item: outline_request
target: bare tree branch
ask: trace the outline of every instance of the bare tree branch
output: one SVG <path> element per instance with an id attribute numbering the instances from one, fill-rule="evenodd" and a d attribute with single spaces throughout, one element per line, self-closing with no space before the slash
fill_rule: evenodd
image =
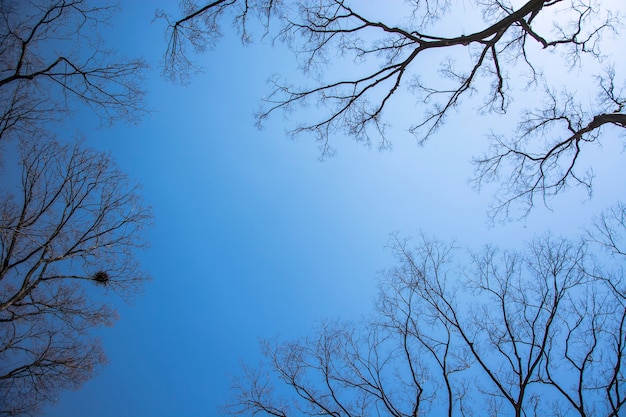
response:
<path id="1" fill-rule="evenodd" d="M 93 326 L 112 325 L 117 315 L 102 299 L 102 292 L 111 290 L 124 297 L 132 296 L 149 277 L 138 269 L 133 252 L 146 244 L 141 237 L 143 228 L 150 221 L 150 213 L 142 204 L 136 189 L 115 167 L 107 155 L 81 148 L 80 144 L 65 146 L 50 139 L 46 141 L 22 142 L 20 147 L 22 175 L 21 182 L 10 188 L 10 178 L 2 183 L 8 186 L 0 201 L 0 341 L 0 415 L 28 414 L 36 411 L 41 404 L 51 400 L 59 390 L 77 387 L 91 376 L 96 368 L 104 362 L 104 356 L 97 342 L 86 334 Z"/>
<path id="2" fill-rule="evenodd" d="M 476 171 L 475 184 L 478 188 L 485 182 L 499 180 L 501 185 L 492 210 L 492 217 L 510 217 L 510 211 L 513 203 L 522 203 L 521 215 L 525 216 L 533 207 L 537 198 L 547 205 L 550 198 L 572 185 L 583 185 L 591 194 L 592 184 L 592 172 L 579 172 L 577 164 L 585 148 L 599 143 L 604 129 L 615 128 L 622 129 L 626 128 L 626 114 L 622 113 L 626 100 L 622 91 L 616 89 L 614 72 L 610 69 L 606 76 L 598 77 L 598 83 L 602 92 L 598 98 L 596 114 L 589 114 L 583 111 L 572 94 L 557 95 L 551 91 L 546 92 L 548 99 L 546 106 L 538 110 L 526 112 L 518 128 L 519 136 L 511 139 L 494 135 L 491 150 L 480 158 L 475 158 Z"/>
<path id="3" fill-rule="evenodd" d="M 517 133 L 493 134 L 491 150 L 475 159 L 477 188 L 488 182 L 501 181 L 491 213 L 491 219 L 508 219 L 527 215 L 538 198 L 547 205 L 550 198 L 575 184 L 591 189 L 591 176 L 579 167 L 583 151 L 607 133 L 610 127 L 623 129 L 625 121 L 622 81 L 613 69 L 598 77 L 598 103 L 587 110 L 576 93 L 577 86 L 565 86 L 563 95 L 554 92 L 561 88 L 561 80 L 545 75 L 545 56 L 554 51 L 561 52 L 563 66 L 572 69 L 589 64 L 611 66 L 615 58 L 603 51 L 604 38 L 615 34 L 620 26 L 619 12 L 611 6 L 594 0 L 528 0 L 515 5 L 497 0 L 466 2 L 423 0 L 407 2 L 404 8 L 394 5 L 406 15 L 397 17 L 401 24 L 382 21 L 358 2 L 346 0 L 294 0 L 278 7 L 274 1 L 241 2 L 235 0 L 207 2 L 200 5 L 184 2 L 183 17 L 169 25 L 166 71 L 170 77 L 185 77 L 193 64 L 183 50 L 188 42 L 199 52 L 215 41 L 222 15 L 246 16 L 250 13 L 275 18 L 275 38 L 284 41 L 300 59 L 302 72 L 315 80 L 311 87 L 295 86 L 276 77 L 257 117 L 260 126 L 273 112 L 284 111 L 289 115 L 295 109 L 312 105 L 320 111 L 309 112 L 290 130 L 294 134 L 311 134 L 318 141 L 322 158 L 333 153 L 334 137 L 348 135 L 366 144 L 377 143 L 379 148 L 390 148 L 388 113 L 402 104 L 396 101 L 400 91 L 407 90 L 416 95 L 418 105 L 408 128 L 423 145 L 462 105 L 473 106 L 475 94 L 481 102 L 471 110 L 506 115 L 516 97 L 531 92 L 545 99 L 546 106 L 520 112 Z M 467 8 L 482 11 L 483 23 L 468 34 L 450 29 L 460 26 L 456 14 Z M 439 68 L 439 79 L 433 76 L 431 68 Z"/>
<path id="4" fill-rule="evenodd" d="M 165 20 L 167 24 L 166 36 L 167 46 L 162 65 L 163 75 L 174 82 L 185 83 L 189 80 L 189 76 L 200 71 L 189 56 L 188 43 L 195 53 L 204 52 L 215 45 L 222 35 L 220 20 L 230 17 L 239 29 L 242 42 L 246 43 L 250 42 L 251 36 L 249 28 L 249 21 L 251 17 L 259 19 L 267 32 L 271 18 L 281 6 L 281 0 L 213 0 L 199 7 L 193 0 L 181 0 L 180 7 L 183 17 L 175 21 L 167 12 L 158 9 L 154 18 Z"/>
<path id="5" fill-rule="evenodd" d="M 143 101 L 144 94 L 140 86 L 146 64 L 141 60 L 114 59 L 114 54 L 102 48 L 102 42 L 97 38 L 98 28 L 107 23 L 115 7 L 108 5 L 93 5 L 84 0 L 44 2 L 34 1 L 19 2 L 3 0 L 0 10 L 0 98 L 3 103 L 0 112 L 0 140 L 12 132 L 14 136 L 33 135 L 33 125 L 61 119 L 78 104 L 89 106 L 106 125 L 118 119 L 137 121 L 144 114 Z M 76 45 L 78 38 L 81 45 Z"/>
<path id="6" fill-rule="evenodd" d="M 606 284 L 605 280 L 589 275 L 590 270 L 598 272 L 586 244 L 547 236 L 533 240 L 524 251 L 501 252 L 489 247 L 466 256 L 456 246 L 425 238 L 415 248 L 396 236 L 391 242 L 399 263 L 383 275 L 375 316 L 358 323 L 323 322 L 311 337 L 293 342 L 264 344 L 267 368 L 256 373 L 246 367 L 246 377 L 237 383 L 233 403 L 226 409 L 235 415 L 269 415 L 344 416 L 387 415 L 400 417 L 431 415 L 465 416 L 476 415 L 614 416 L 623 411 L 625 391 L 624 382 L 625 304 Z"/>

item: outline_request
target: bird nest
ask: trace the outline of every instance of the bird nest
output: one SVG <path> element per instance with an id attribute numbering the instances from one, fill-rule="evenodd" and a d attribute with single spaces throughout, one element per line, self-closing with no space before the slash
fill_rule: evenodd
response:
<path id="1" fill-rule="evenodd" d="M 109 281 L 109 274 L 105 271 L 97 271 L 93 276 L 93 280 L 97 283 L 102 285 L 106 285 Z"/>

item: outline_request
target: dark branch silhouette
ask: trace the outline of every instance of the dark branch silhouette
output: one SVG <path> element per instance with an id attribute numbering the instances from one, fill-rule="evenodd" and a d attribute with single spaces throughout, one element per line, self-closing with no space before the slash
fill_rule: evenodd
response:
<path id="1" fill-rule="evenodd" d="M 413 416 L 433 415 L 464 416 L 502 415 L 583 416 L 616 416 L 623 413 L 626 391 L 624 369 L 626 306 L 605 281 L 588 275 L 595 269 L 587 245 L 547 236 L 533 241 L 523 252 L 502 252 L 489 248 L 470 254 L 469 259 L 455 246 L 427 239 L 414 248 L 397 237 L 392 242 L 399 264 L 384 275 L 375 314 L 360 323 L 324 322 L 308 337 L 292 342 L 265 342 L 262 349 L 267 361 L 257 370 L 246 368 L 243 377 L 233 383 L 233 401 L 224 409 L 233 415 L 286 416 L 294 415 L 352 417 L 368 415 Z"/>
<path id="2" fill-rule="evenodd" d="M 117 170 L 108 156 L 95 151 L 81 149 L 81 145 L 66 146 L 50 139 L 46 141 L 22 142 L 20 149 L 21 178 L 3 179 L 5 190 L 0 197 L 0 355 L 0 415 L 32 414 L 42 403 L 52 400 L 60 389 L 77 388 L 104 362 L 104 356 L 98 344 L 86 332 L 94 326 L 111 325 L 117 316 L 104 300 L 104 293 L 112 291 L 126 298 L 135 293 L 148 277 L 138 269 L 133 252 L 143 246 L 142 230 L 150 220 L 149 211 L 143 207 L 136 188 Z"/>
<path id="3" fill-rule="evenodd" d="M 105 125 L 119 119 L 136 122 L 144 113 L 141 74 L 146 65 L 140 60 L 116 59 L 113 53 L 105 49 L 97 34 L 116 8 L 105 3 L 82 0 L 26 1 L 2 0 L 0 4 L 0 140 L 2 147 L 0 205 L 0 416 L 34 415 L 46 403 L 54 400 L 61 390 L 79 388 L 106 360 L 99 343 L 89 332 L 94 327 L 113 324 L 117 315 L 106 297 L 114 292 L 125 299 L 133 295 L 148 277 L 138 267 L 133 251 L 144 246 L 143 229 L 150 221 L 150 213 L 142 204 L 138 191 L 116 167 L 106 154 L 83 148 L 82 143 L 61 144 L 49 131 L 55 123 L 63 122 L 66 126 L 80 106 L 90 108 Z M 18 166 L 18 175 L 8 167 Z"/>
<path id="4" fill-rule="evenodd" d="M 105 4 L 93 4 L 85 0 L 38 2 L 3 1 L 0 11 L 0 98 L 2 105 L 0 112 L 0 141 L 10 133 L 21 137 L 32 134 L 31 128 L 51 120 L 61 120 L 76 109 L 76 105 L 84 105 L 91 108 L 106 125 L 118 119 L 137 121 L 143 114 L 143 92 L 140 86 L 142 79 L 141 74 L 146 65 L 142 60 L 114 59 L 113 53 L 103 48 L 101 40 L 97 36 L 99 26 L 106 25 L 115 8 Z"/>
<path id="5" fill-rule="evenodd" d="M 230 16 L 239 29 L 242 42 L 248 43 L 251 38 L 249 31 L 250 17 L 261 19 L 267 31 L 270 17 L 275 13 L 281 2 L 277 0 L 216 0 L 199 7 L 195 2 L 188 0 L 182 0 L 179 5 L 183 15 L 180 19 L 175 20 L 165 11 L 157 9 L 156 18 L 165 20 L 167 24 L 166 38 L 167 46 L 163 62 L 163 75 L 172 81 L 184 83 L 188 81 L 190 75 L 198 72 L 199 68 L 195 65 L 189 55 L 188 45 L 190 45 L 195 53 L 204 52 L 215 44 L 222 36 L 220 20 Z"/>
<path id="6" fill-rule="evenodd" d="M 492 136 L 493 148 L 483 156 L 475 158 L 476 172 L 475 184 L 479 189 L 484 182 L 502 181 L 492 213 L 492 218 L 509 218 L 526 215 L 538 197 L 547 204 L 550 197 L 573 185 L 591 187 L 590 178 L 578 169 L 579 155 L 608 131 L 608 127 L 624 128 L 624 97 L 621 87 L 623 80 L 610 68 L 614 58 L 603 53 L 604 39 L 616 33 L 620 16 L 608 5 L 574 0 L 528 0 L 514 7 L 507 2 L 492 0 L 469 5 L 448 1 L 420 0 L 403 7 L 393 4 L 405 15 L 397 17 L 402 23 L 380 21 L 376 14 L 358 10 L 365 8 L 359 2 L 340 0 L 272 2 L 259 0 L 255 2 L 231 0 L 208 2 L 199 7 L 184 1 L 183 17 L 169 25 L 165 70 L 171 78 L 187 76 L 192 63 L 185 50 L 187 42 L 200 52 L 216 41 L 220 22 L 224 14 L 241 17 L 254 13 L 265 18 L 267 29 L 271 20 L 275 21 L 274 39 L 282 40 L 298 55 L 303 73 L 316 80 L 312 87 L 295 86 L 276 77 L 258 117 L 259 124 L 276 111 L 290 112 L 300 106 L 315 105 L 320 111 L 308 112 L 292 130 L 294 134 L 311 133 L 320 145 L 322 158 L 332 153 L 335 136 L 345 134 L 367 144 L 374 142 L 381 148 L 389 147 L 387 114 L 403 104 L 395 100 L 400 91 L 411 91 L 417 98 L 413 120 L 407 120 L 409 129 L 421 144 L 433 136 L 439 128 L 465 106 L 479 113 L 508 114 L 516 97 L 533 92 L 548 105 L 520 112 L 518 132 Z M 597 74 L 598 102 L 590 109 L 584 110 L 587 99 L 575 95 L 576 85 L 558 95 L 554 91 L 561 88 L 561 81 L 545 74 L 545 58 L 555 50 L 562 55 L 563 70 L 601 64 L 608 68 L 607 74 Z M 467 34 L 458 31 L 460 14 L 472 7 L 483 12 L 480 28 Z M 246 24 L 236 20 L 236 24 L 248 40 Z"/>

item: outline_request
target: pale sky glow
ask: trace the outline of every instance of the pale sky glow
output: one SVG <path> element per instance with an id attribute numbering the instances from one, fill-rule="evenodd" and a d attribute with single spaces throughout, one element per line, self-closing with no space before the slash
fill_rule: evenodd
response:
<path id="1" fill-rule="evenodd" d="M 175 0 L 121 0 L 122 9 L 109 30 L 101 32 L 107 46 L 123 55 L 144 57 L 151 66 L 146 75 L 147 105 L 152 111 L 139 124 L 97 128 L 97 121 L 85 112 L 59 130 L 60 137 L 82 132 L 89 146 L 109 151 L 122 170 L 142 186 L 145 201 L 154 211 L 154 227 L 147 232 L 151 247 L 139 255 L 143 266 L 154 278 L 130 304 L 118 303 L 120 319 L 113 328 L 98 329 L 110 363 L 79 391 L 62 393 L 57 403 L 45 408 L 43 417 L 108 417 L 112 416 L 189 417 L 214 416 L 227 399 L 231 378 L 240 373 L 241 363 L 256 365 L 260 358 L 259 339 L 277 336 L 287 339 L 307 334 L 317 320 L 325 318 L 356 319 L 370 312 L 380 271 L 394 265 L 386 245 L 392 232 L 407 236 L 423 233 L 476 249 L 488 243 L 517 249 L 533 236 L 550 228 L 555 234 L 576 237 L 602 209 L 623 196 L 624 160 L 617 132 L 609 129 L 601 150 L 589 156 L 597 176 L 593 199 L 588 200 L 582 190 L 574 189 L 552 201 L 552 211 L 538 205 L 526 220 L 489 226 L 486 214 L 494 188 L 488 187 L 478 194 L 468 183 L 473 174 L 471 159 L 486 149 L 489 130 L 506 133 L 518 120 L 476 114 L 472 97 L 426 145 L 420 148 L 409 132 L 412 115 L 421 112 L 412 96 L 401 92 L 388 113 L 393 150 L 378 152 L 375 143 L 369 148 L 340 135 L 332 139 L 337 155 L 320 163 L 317 145 L 308 137 L 289 138 L 285 132 L 307 114 L 318 111 L 313 105 L 284 119 L 276 112 L 259 131 L 254 125 L 254 114 L 268 89 L 267 78 L 277 73 L 297 82 L 303 79 L 291 54 L 279 44 L 272 48 L 269 41 L 243 46 L 228 24 L 216 48 L 197 58 L 204 70 L 184 86 L 172 85 L 160 76 L 159 61 L 165 48 L 164 23 L 153 19 L 156 8 L 178 14 Z M 528 93 L 512 105 L 523 108 L 533 101 Z M 381 5 L 369 0 L 367 7 L 374 11 Z M 333 78 L 332 67 L 324 76 Z"/>

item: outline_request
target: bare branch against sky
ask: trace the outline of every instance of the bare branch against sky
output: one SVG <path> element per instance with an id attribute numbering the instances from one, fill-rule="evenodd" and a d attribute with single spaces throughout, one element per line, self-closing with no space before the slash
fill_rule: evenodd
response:
<path id="1" fill-rule="evenodd" d="M 106 297 L 115 293 L 128 300 L 149 277 L 138 268 L 134 252 L 144 246 L 143 230 L 150 222 L 150 211 L 143 205 L 138 190 L 116 166 L 108 154 L 84 147 L 83 141 L 58 141 L 54 129 L 70 120 L 83 108 L 88 107 L 107 125 L 118 119 L 137 121 L 143 114 L 142 72 L 146 65 L 140 60 L 117 59 L 103 45 L 98 33 L 116 7 L 84 1 L 4 1 L 0 2 L 0 132 L 2 177 L 0 195 L 0 416 L 32 415 L 56 398 L 61 390 L 79 388 L 106 360 L 99 342 L 90 332 L 94 327 L 113 324 L 117 314 Z"/>
<path id="2" fill-rule="evenodd" d="M 228 397 L 228 380 L 240 357 L 262 366 L 245 367 L 225 411 L 237 415 L 416 416 L 420 415 L 611 416 L 623 415 L 626 296 L 624 268 L 626 210 L 621 203 L 599 212 L 621 196 L 624 175 L 593 183 L 593 169 L 619 171 L 619 140 L 625 126 L 622 16 L 626 3 L 620 0 L 217 0 L 172 2 L 161 0 L 119 2 L 119 7 L 90 0 L 0 0 L 0 374 L 0 415 L 45 413 L 65 417 L 125 415 L 213 415 L 216 404 Z M 540 206 L 575 185 L 597 194 L 591 203 L 552 213 Z M 139 255 L 151 217 L 136 186 L 122 171 L 141 177 L 146 197 L 159 217 L 150 252 Z M 422 229 L 431 235 L 461 237 L 470 248 L 423 236 L 418 242 L 393 235 L 389 251 L 380 250 L 389 231 Z M 490 220 L 524 218 L 497 228 L 484 226 L 485 201 L 466 184 L 474 169 L 474 188 L 494 191 Z M 347 155 L 319 165 L 315 156 L 327 157 L 345 139 L 396 152 L 379 155 L 346 144 Z M 158 278 L 132 308 L 116 301 L 131 298 L 149 277 L 137 264 L 140 259 Z M 271 84 L 255 120 L 263 132 L 244 122 L 257 105 L 258 88 L 269 75 Z M 288 132 L 314 138 L 311 142 L 283 140 L 285 124 L 267 118 L 284 115 Z M 287 336 L 262 343 L 261 352 L 254 349 L 256 338 L 277 333 Z M 161 59 L 164 78 L 144 70 Z M 113 332 L 99 328 L 115 322 L 117 308 L 124 318 Z M 389 264 L 378 283 L 378 298 L 370 277 Z M 309 324 L 329 315 L 343 320 L 324 320 L 311 332 Z M 150 104 L 145 104 L 143 76 L 147 74 Z M 133 124 L 142 118 L 148 106 L 159 115 Z M 202 77 L 192 77 L 204 66 L 209 68 Z"/>
<path id="3" fill-rule="evenodd" d="M 0 201 L 0 331 L 2 335 L 0 349 L 0 415 L 20 415 L 33 413 L 43 404 L 54 399 L 60 390 L 79 387 L 106 360 L 98 343 L 88 332 L 93 327 L 113 324 L 117 314 L 105 301 L 107 293 L 112 292 L 127 297 L 133 295 L 147 278 L 134 259 L 134 251 L 144 246 L 142 230 L 150 220 L 150 213 L 142 204 L 136 189 L 116 167 L 107 155 L 82 148 L 82 144 L 62 145 L 51 139 L 32 141 L 23 141 L 20 146 L 21 183 L 15 184 L 3 180 L 4 186 L 13 185 L 3 192 Z"/>
<path id="4" fill-rule="evenodd" d="M 467 257 L 458 247 L 426 238 L 413 247 L 406 241 L 396 237 L 391 244 L 399 262 L 382 276 L 376 314 L 360 323 L 324 322 L 312 336 L 291 342 L 264 342 L 265 367 L 247 371 L 233 386 L 233 401 L 224 409 L 233 415 L 288 416 L 294 414 L 340 416 L 386 415 L 397 416 L 521 416 L 532 415 L 555 416 L 618 416 L 623 410 L 626 394 L 624 367 L 626 311 L 623 298 L 615 292 L 604 274 L 596 268 L 585 244 L 546 236 L 535 240 L 522 252 L 502 252 L 488 247 Z"/>
<path id="5" fill-rule="evenodd" d="M 469 4 L 458 1 L 413 1 L 403 5 L 388 5 L 399 14 L 386 21 L 360 3 L 340 0 L 276 2 L 272 1 L 247 2 L 232 0 L 201 3 L 182 2 L 182 18 L 175 20 L 168 18 L 168 46 L 164 57 L 166 75 L 174 79 L 187 76 L 193 64 L 188 55 L 188 45 L 200 53 L 215 43 L 222 22 L 233 17 L 245 40 L 249 40 L 248 15 L 260 16 L 266 33 L 288 45 L 299 58 L 302 72 L 315 81 L 311 87 L 301 87 L 276 77 L 263 109 L 258 114 L 259 123 L 280 109 L 289 113 L 302 106 L 315 105 L 323 110 L 303 115 L 291 133 L 311 133 L 320 145 L 322 157 L 333 153 L 333 137 L 344 133 L 364 143 L 376 142 L 381 149 L 390 147 L 388 114 L 398 110 L 391 104 L 401 91 L 410 91 L 416 98 L 415 110 L 407 113 L 408 130 L 422 143 L 431 138 L 445 122 L 457 120 L 460 111 L 514 116 L 506 119 L 511 127 L 518 122 L 517 129 L 492 134 L 490 151 L 473 159 L 476 168 L 475 187 L 492 182 L 499 184 L 491 213 L 493 220 L 525 217 L 538 200 L 547 205 L 551 197 L 573 185 L 580 185 L 591 191 L 591 174 L 580 156 L 606 135 L 612 136 L 626 125 L 623 67 L 615 70 L 618 58 L 605 48 L 621 29 L 619 6 L 613 2 L 533 0 L 522 2 L 481 1 Z M 592 72 L 591 79 L 579 84 L 562 85 L 562 73 L 581 68 Z M 517 97 L 533 95 L 535 105 L 526 109 L 514 105 Z M 598 97 L 595 102 L 589 103 L 589 95 Z"/>
<path id="6" fill-rule="evenodd" d="M 104 124 L 110 124 L 116 120 L 138 121 L 143 114 L 142 71 L 147 67 L 143 61 L 117 58 L 111 51 L 106 49 L 98 35 L 99 28 L 105 25 L 117 8 L 105 3 L 97 4 L 82 0 L 43 2 L 2 0 L 0 11 L 0 98 L 2 104 L 0 111 L 0 141 L 9 136 L 34 136 L 35 126 L 40 126 L 46 122 L 63 120 L 83 106 L 91 109 L 99 116 Z"/>

